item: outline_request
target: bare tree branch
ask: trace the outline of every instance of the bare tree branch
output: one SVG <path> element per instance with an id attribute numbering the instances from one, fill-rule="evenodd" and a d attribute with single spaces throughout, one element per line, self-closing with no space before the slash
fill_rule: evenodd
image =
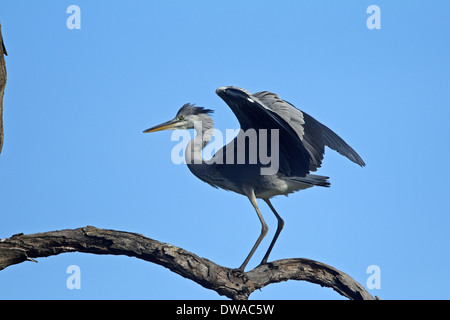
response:
<path id="1" fill-rule="evenodd" d="M 231 269 L 216 264 L 208 259 L 202 258 L 181 248 L 148 238 L 140 234 L 95 228 L 91 226 L 81 228 L 32 234 L 28 235 L 18 234 L 6 239 L 0 240 L 0 270 L 12 265 L 27 261 L 36 261 L 32 258 L 46 257 L 67 252 L 80 252 L 98 254 L 124 255 L 134 257 L 161 265 L 176 273 L 220 294 L 236 300 L 248 299 L 252 292 L 270 284 L 290 280 L 303 280 L 332 288 L 340 294 L 350 299 L 360 299 L 371 300 L 375 299 L 363 287 L 348 275 L 332 267 L 316 261 L 301 258 L 278 260 L 258 267 L 243 274 Z"/>
<path id="2" fill-rule="evenodd" d="M 6 72 L 6 67 L 4 57 L 4 55 L 7 55 L 6 49 L 4 45 L 1 30 L 1 24 L 0 27 L 0 153 L 1 153 L 3 145 L 4 138 L 3 121 L 3 101 L 4 91 L 6 84 L 7 77 Z"/>

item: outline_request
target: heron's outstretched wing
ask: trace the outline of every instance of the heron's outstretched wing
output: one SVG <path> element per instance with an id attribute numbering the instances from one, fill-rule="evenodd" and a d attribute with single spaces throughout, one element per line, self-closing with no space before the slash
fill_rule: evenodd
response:
<path id="1" fill-rule="evenodd" d="M 267 91 L 252 94 L 254 100 L 256 97 L 261 103 L 284 119 L 295 131 L 310 155 L 311 160 L 310 165 L 310 171 L 316 171 L 320 166 L 323 159 L 324 151 L 324 147 L 327 146 L 341 154 L 360 166 L 365 166 L 365 163 L 352 147 L 349 146 L 346 142 L 330 129 L 306 113 L 298 109 L 290 103 L 282 99 L 277 95 Z"/>
<path id="2" fill-rule="evenodd" d="M 256 97 L 242 89 L 234 87 L 220 87 L 215 91 L 229 106 L 236 116 L 243 130 L 253 129 L 257 130 L 262 129 L 278 129 L 279 137 L 279 172 L 287 176 L 293 176 L 304 177 L 309 173 L 310 161 L 310 154 L 302 143 L 297 129 L 301 130 L 301 128 L 294 128 L 286 121 L 286 117 L 281 113 L 272 110 Z"/>

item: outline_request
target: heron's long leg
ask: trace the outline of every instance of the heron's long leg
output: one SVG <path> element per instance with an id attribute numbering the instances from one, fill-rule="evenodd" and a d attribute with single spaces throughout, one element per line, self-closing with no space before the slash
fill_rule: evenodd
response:
<path id="1" fill-rule="evenodd" d="M 266 253 L 261 262 L 261 264 L 265 264 L 267 261 L 273 247 L 284 225 L 284 221 L 283 220 L 276 211 L 269 200 L 270 199 L 264 199 L 264 200 L 273 212 L 275 215 L 278 221 L 277 229 L 273 239 Z"/>
<path id="2" fill-rule="evenodd" d="M 256 198 L 253 191 L 247 196 L 255 209 L 262 226 L 261 232 L 257 240 L 249 254 L 243 263 L 239 268 L 243 273 L 245 271 L 244 270 L 249 261 L 257 248 L 262 240 L 264 238 L 268 231 L 268 227 L 264 220 L 262 215 L 258 207 L 257 203 Z"/>

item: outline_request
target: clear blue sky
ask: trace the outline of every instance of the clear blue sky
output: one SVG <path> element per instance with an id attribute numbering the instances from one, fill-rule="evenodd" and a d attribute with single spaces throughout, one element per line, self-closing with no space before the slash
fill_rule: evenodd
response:
<path id="1" fill-rule="evenodd" d="M 5 144 L 0 159 L 0 239 L 22 232 L 27 234 L 89 225 L 133 232 L 176 245 L 225 266 L 239 267 L 261 230 L 257 216 L 246 197 L 213 188 L 195 178 L 184 165 L 173 165 L 169 154 L 176 143 L 170 140 L 171 132 L 142 134 L 142 130 L 172 118 L 186 101 L 213 109 L 217 129 L 238 128 L 237 119 L 215 92 L 216 87 L 227 85 L 241 86 L 253 92 L 267 90 L 275 92 L 339 133 L 362 157 L 368 166 L 361 168 L 329 149 L 319 173 L 331 177 L 332 187 L 311 189 L 272 200 L 286 224 L 270 259 L 303 257 L 321 261 L 344 271 L 365 286 L 370 264 L 381 267 L 381 288 L 368 291 L 384 299 L 450 299 L 449 167 L 450 71 L 450 1 L 140 1 L 5 1 L 0 2 L 0 18 L 6 48 L 8 79 L 4 101 Z M 73 253 L 51 257 L 10 267 L 0 272 L 0 298 L 89 299 L 223 299 L 218 295 L 161 267 L 132 258 Z M 252 294 L 252 299 L 341 299 L 334 291 L 304 282 L 292 281 L 268 286 Z M 264 253 L 276 228 L 276 220 L 264 202 L 260 206 L 271 230 L 248 267 L 254 268 Z M 74 4 L 81 8 L 81 30 L 68 30 L 66 7 Z M 374 4 L 381 8 L 381 30 L 368 30 L 366 7 Z M 81 290 L 66 288 L 68 265 L 79 265 L 81 272 Z"/>

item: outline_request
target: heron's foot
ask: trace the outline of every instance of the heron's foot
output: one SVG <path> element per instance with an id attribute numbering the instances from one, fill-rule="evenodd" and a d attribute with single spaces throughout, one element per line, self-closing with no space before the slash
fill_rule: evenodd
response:
<path id="1" fill-rule="evenodd" d="M 270 269 L 273 269 L 274 267 L 273 263 L 271 262 L 267 262 L 267 260 L 263 260 L 257 267 L 257 268 L 265 265 Z"/>
<path id="2" fill-rule="evenodd" d="M 238 268 L 234 268 L 236 269 L 230 269 L 229 276 L 228 276 L 231 281 L 230 277 L 242 279 L 244 283 L 248 281 L 249 280 L 245 273 L 244 269 Z"/>
<path id="3" fill-rule="evenodd" d="M 267 261 L 268 258 L 266 257 L 265 256 L 257 267 L 259 267 L 265 265 L 269 265 L 269 268 L 271 264 L 272 263 L 268 262 Z"/>

